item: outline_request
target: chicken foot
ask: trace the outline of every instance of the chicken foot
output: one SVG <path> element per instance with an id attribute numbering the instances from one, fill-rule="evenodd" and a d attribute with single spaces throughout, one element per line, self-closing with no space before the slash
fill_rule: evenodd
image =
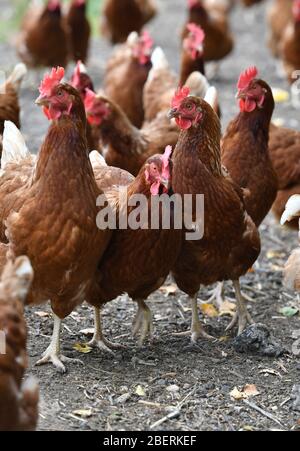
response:
<path id="1" fill-rule="evenodd" d="M 232 329 L 237 323 L 238 325 L 238 335 L 239 335 L 243 332 L 247 325 L 248 324 L 253 324 L 254 322 L 250 314 L 247 309 L 247 305 L 243 296 L 241 292 L 239 279 L 235 281 L 233 281 L 233 284 L 236 296 L 237 306 L 237 311 L 229 325 L 227 326 L 226 331 L 228 331 Z"/>
<path id="2" fill-rule="evenodd" d="M 94 321 L 95 325 L 94 334 L 92 340 L 87 344 L 92 347 L 97 347 L 101 350 L 113 354 L 113 349 L 121 349 L 125 347 L 120 344 L 114 343 L 113 343 L 108 340 L 103 336 L 101 320 L 101 314 L 100 309 L 95 307 L 94 310 Z"/>
<path id="3" fill-rule="evenodd" d="M 133 331 L 132 331 L 134 338 L 140 331 L 140 337 L 138 342 L 141 347 L 148 335 L 150 340 L 152 339 L 153 331 L 153 326 L 152 313 L 145 301 L 140 299 L 135 301 L 138 303 L 138 310 L 133 322 Z"/>
<path id="4" fill-rule="evenodd" d="M 191 339 L 192 343 L 196 343 L 199 338 L 203 338 L 211 340 L 215 340 L 215 338 L 210 335 L 206 333 L 199 319 L 198 308 L 197 300 L 198 294 L 198 293 L 193 296 L 190 297 L 192 310 L 192 317 L 191 330 L 183 332 L 175 333 L 171 334 L 174 336 L 187 336 L 191 335 Z"/>
<path id="5" fill-rule="evenodd" d="M 211 297 L 209 298 L 207 302 L 210 303 L 211 301 L 220 312 L 222 306 L 224 302 L 224 296 L 223 298 L 224 292 L 224 282 L 218 282 L 216 287 L 211 291 Z"/>
<path id="6" fill-rule="evenodd" d="M 41 359 L 37 361 L 35 365 L 39 366 L 50 362 L 57 368 L 59 372 L 63 373 L 67 372 L 63 362 L 68 363 L 68 362 L 72 363 L 83 364 L 81 360 L 67 357 L 60 354 L 60 336 L 62 320 L 58 316 L 53 313 L 54 323 L 52 338 L 49 346 L 43 354 Z"/>

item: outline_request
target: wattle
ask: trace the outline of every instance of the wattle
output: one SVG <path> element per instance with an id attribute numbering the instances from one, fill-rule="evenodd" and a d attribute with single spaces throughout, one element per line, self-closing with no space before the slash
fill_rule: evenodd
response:
<path id="1" fill-rule="evenodd" d="M 240 111 L 244 112 L 248 112 L 249 113 L 255 110 L 257 105 L 256 104 L 255 100 L 249 99 L 243 100 L 245 99 L 240 99 L 239 103 Z"/>
<path id="2" fill-rule="evenodd" d="M 176 118 L 176 122 L 177 124 L 181 129 L 185 130 L 189 129 L 192 125 L 192 121 L 189 119 L 180 118 Z"/>

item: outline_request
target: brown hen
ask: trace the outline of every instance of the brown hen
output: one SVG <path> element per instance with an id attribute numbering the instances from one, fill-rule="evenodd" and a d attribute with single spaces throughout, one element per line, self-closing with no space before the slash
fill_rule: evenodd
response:
<path id="1" fill-rule="evenodd" d="M 24 315 L 24 303 L 28 294 L 33 278 L 33 271 L 28 257 L 18 257 L 14 263 L 10 261 L 5 267 L 0 280 L 0 401 L 0 431 L 26 431 L 35 429 L 38 421 L 38 413 L 39 391 L 36 381 L 31 378 L 23 382 L 22 381 L 27 365 L 27 354 L 26 349 L 27 333 Z"/>
<path id="2" fill-rule="evenodd" d="M 293 0 L 292 11 L 293 15 L 292 19 L 287 26 L 282 36 L 282 40 L 280 45 L 283 64 L 287 77 L 290 83 L 294 83 L 299 76 L 300 64 L 300 0 Z M 296 71 L 298 72 L 296 75 Z"/>
<path id="3" fill-rule="evenodd" d="M 152 155 L 159 153 L 163 153 L 167 145 L 175 145 L 177 140 L 178 134 L 177 128 L 167 117 L 166 112 L 158 115 L 156 119 L 149 123 L 146 123 L 141 130 L 134 127 L 125 114 L 115 103 L 100 94 L 96 94 L 91 91 L 89 91 L 85 99 L 86 112 L 89 121 L 93 129 L 97 127 L 100 134 L 100 145 L 103 150 L 103 154 L 108 165 L 118 167 L 127 171 L 136 176 L 147 159 Z"/>
<path id="4" fill-rule="evenodd" d="M 270 49 L 272 53 L 275 57 L 280 57 L 280 43 L 284 32 L 288 24 L 292 18 L 292 6 L 293 0 L 273 0 L 269 8 L 268 13 L 269 32 L 268 43 Z"/>
<path id="5" fill-rule="evenodd" d="M 140 128 L 144 121 L 143 96 L 143 89 L 151 67 L 151 55 L 153 42 L 149 34 L 146 31 L 139 36 L 135 32 L 130 34 L 126 43 L 119 47 L 114 53 L 107 63 L 106 68 L 104 82 L 104 88 L 105 94 L 123 110 L 134 126 Z"/>
<path id="6" fill-rule="evenodd" d="M 97 169 L 95 164 L 93 165 L 99 188 L 103 189 L 113 209 L 117 215 L 117 228 L 99 265 L 99 292 L 95 306 L 100 307 L 125 292 L 140 306 L 134 322 L 134 335 L 141 332 L 140 344 L 142 344 L 147 335 L 152 333 L 152 324 L 151 313 L 145 302 L 148 296 L 162 285 L 168 275 L 178 256 L 181 244 L 181 230 L 174 230 L 173 219 L 173 209 L 168 207 L 170 188 L 171 168 L 169 159 L 172 148 L 168 147 L 163 155 L 154 155 L 147 159 L 136 178 L 132 181 L 130 174 L 125 178 L 124 171 L 121 175 L 119 185 L 107 187 L 106 181 L 101 174 L 101 167 Z M 137 220 L 140 226 L 136 229 L 131 227 L 130 218 L 133 208 L 127 205 L 137 195 L 143 195 L 145 200 Z M 161 208 L 156 212 L 151 204 L 152 199 L 164 193 L 167 199 L 164 211 L 170 221 L 170 227 L 163 228 L 161 224 L 163 214 Z M 155 218 L 158 222 L 158 228 L 152 227 L 150 217 L 156 213 Z M 120 228 L 119 215 L 125 219 L 126 229 Z M 94 343 L 98 343 L 101 333 L 96 328 Z M 111 185 L 116 185 L 115 168 L 111 180 Z M 96 176 L 100 169 L 100 177 Z M 128 222 L 126 222 L 126 215 L 128 215 Z M 100 323 L 96 319 L 96 326 Z"/>
<path id="7" fill-rule="evenodd" d="M 6 163 L 1 180 L 0 191 L 2 200 L 0 214 L 2 225 L 1 239 L 4 244 L 9 236 L 10 252 L 14 255 L 28 254 L 35 272 L 35 277 L 27 303 L 36 304 L 50 300 L 55 320 L 53 336 L 50 344 L 39 363 L 51 362 L 62 371 L 66 371 L 62 361 L 69 360 L 60 355 L 59 338 L 61 321 L 85 300 L 90 300 L 90 294 L 93 288 L 96 268 L 110 238 L 110 232 L 99 230 L 96 225 L 97 208 L 96 199 L 102 193 L 97 186 L 88 154 L 86 136 L 86 117 L 83 103 L 78 92 L 71 86 L 61 83 L 64 72 L 61 67 L 45 76 L 40 88 L 40 96 L 36 103 L 43 106 L 45 113 L 49 119 L 53 120 L 35 163 L 20 160 L 19 165 Z M 7 227 L 6 234 L 3 226 L 4 220 Z"/>
<path id="8" fill-rule="evenodd" d="M 21 63 L 16 65 L 13 71 L 6 81 L 5 81 L 4 85 L 0 86 L 0 158 L 1 160 L 2 148 L 2 137 L 4 129 L 4 122 L 7 120 L 12 121 L 20 129 L 20 109 L 18 96 L 21 83 L 23 79 L 27 72 L 26 66 Z"/>
<path id="9" fill-rule="evenodd" d="M 106 0 L 103 9 L 103 18 L 101 28 L 102 33 L 114 44 L 125 42 L 130 33 L 135 31 L 139 34 L 144 25 L 148 22 L 155 16 L 157 11 L 154 0 L 122 0 L 121 2 L 118 0 Z"/>
<path id="10" fill-rule="evenodd" d="M 184 88 L 173 100 L 173 108 L 170 113 L 175 119 L 182 130 L 173 155 L 173 168 L 172 187 L 175 193 L 182 196 L 189 194 L 196 203 L 195 195 L 204 195 L 204 215 L 193 216 L 194 225 L 193 230 L 198 232 L 194 239 L 184 239 L 180 255 L 173 269 L 174 278 L 180 289 L 189 295 L 192 301 L 192 340 L 195 341 L 200 336 L 207 336 L 199 322 L 197 304 L 197 295 L 201 284 L 207 285 L 224 280 L 233 280 L 237 299 L 237 318 L 239 325 L 239 333 L 243 330 L 250 318 L 240 292 L 239 278 L 246 273 L 258 257 L 260 250 L 260 241 L 257 228 L 247 213 L 244 202 L 242 190 L 222 168 L 220 145 L 221 131 L 220 122 L 217 116 L 205 100 L 187 95 L 188 91 Z M 200 233 L 203 226 L 203 238 Z"/>
<path id="11" fill-rule="evenodd" d="M 18 38 L 17 47 L 18 54 L 22 60 L 28 67 L 35 68 L 39 67 L 66 66 L 68 58 L 68 32 L 62 14 L 60 0 L 48 0 L 45 6 L 39 8 L 33 3 L 29 8 L 23 20 L 21 33 Z"/>
<path id="12" fill-rule="evenodd" d="M 211 12 L 205 7 L 203 0 L 188 0 L 189 10 L 188 19 L 187 23 L 184 27 L 182 34 L 182 39 L 186 38 L 189 32 L 187 26 L 188 23 L 194 23 L 200 26 L 204 30 L 205 38 L 203 52 L 203 57 L 205 61 L 218 61 L 226 57 L 232 50 L 234 45 L 232 36 L 230 32 L 229 26 L 226 15 L 209 13 Z"/>
<path id="13" fill-rule="evenodd" d="M 68 13 L 66 17 L 66 21 L 69 28 L 70 49 L 71 53 L 71 58 L 76 62 L 79 60 L 86 62 L 88 57 L 89 45 L 90 38 L 91 32 L 91 28 L 88 20 L 86 16 L 86 0 L 73 0 L 70 6 Z"/>
<path id="14" fill-rule="evenodd" d="M 282 127 L 278 127 L 271 123 L 270 129 L 269 152 L 274 168 L 278 178 L 279 188 L 276 199 L 273 205 L 272 209 L 277 219 L 280 219 L 282 215 L 288 200 L 293 194 L 300 194 L 300 132 Z M 288 222 L 286 225 L 298 231 L 298 220 L 295 218 Z"/>

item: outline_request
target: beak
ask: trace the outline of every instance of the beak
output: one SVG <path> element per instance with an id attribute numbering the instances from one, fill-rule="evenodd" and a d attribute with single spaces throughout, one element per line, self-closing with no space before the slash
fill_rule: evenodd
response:
<path id="1" fill-rule="evenodd" d="M 245 99 L 246 97 L 246 93 L 242 91 L 238 91 L 235 97 L 237 99 Z"/>
<path id="2" fill-rule="evenodd" d="M 43 106 L 48 107 L 49 105 L 49 99 L 45 96 L 40 95 L 35 101 L 35 104 L 39 106 Z"/>
<path id="3" fill-rule="evenodd" d="M 170 184 L 169 180 L 165 178 L 161 178 L 160 182 L 162 186 L 163 186 L 168 190 L 169 190 Z"/>
<path id="4" fill-rule="evenodd" d="M 168 112 L 167 117 L 170 119 L 178 117 L 179 115 L 177 108 L 174 108 L 172 109 Z"/>

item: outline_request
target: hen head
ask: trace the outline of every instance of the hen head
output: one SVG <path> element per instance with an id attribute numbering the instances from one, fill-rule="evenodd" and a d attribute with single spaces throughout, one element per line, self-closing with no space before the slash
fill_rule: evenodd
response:
<path id="1" fill-rule="evenodd" d="M 100 126 L 103 122 L 105 120 L 109 118 L 112 112 L 111 105 L 108 99 L 100 95 L 96 95 L 96 93 L 88 89 L 87 88 L 84 103 L 87 119 L 90 124 Z"/>
<path id="2" fill-rule="evenodd" d="M 46 74 L 39 88 L 40 96 L 36 99 L 36 104 L 43 107 L 43 110 L 46 116 L 50 120 L 56 120 L 65 115 L 70 115 L 72 109 L 75 110 L 75 105 L 78 107 L 83 106 L 79 95 L 76 89 L 69 85 L 61 82 L 64 76 L 64 70 L 61 66 L 57 68 L 53 68 L 50 74 Z"/>
<path id="3" fill-rule="evenodd" d="M 141 33 L 141 34 L 135 41 L 132 46 L 132 54 L 134 58 L 136 58 L 141 65 L 147 65 L 150 61 L 153 48 L 153 40 L 150 35 L 147 31 L 145 31 Z"/>
<path id="4" fill-rule="evenodd" d="M 170 169 L 171 162 L 170 158 L 172 153 L 172 146 L 167 146 L 163 155 L 155 155 L 149 158 L 148 159 L 143 169 L 146 183 L 150 186 L 150 191 L 152 195 L 157 195 L 161 193 L 167 193 L 170 187 L 171 167 Z"/>
<path id="5" fill-rule="evenodd" d="M 169 113 L 169 118 L 175 118 L 177 125 L 183 130 L 187 130 L 193 126 L 197 125 L 202 121 L 206 107 L 206 103 L 203 99 L 193 96 L 189 96 L 189 92 L 190 92 L 188 87 L 182 87 L 177 90 L 174 96 L 171 104 L 172 108 Z"/>
<path id="6" fill-rule="evenodd" d="M 239 99 L 239 103 L 240 111 L 249 113 L 257 109 L 263 109 L 268 101 L 269 99 L 273 99 L 271 88 L 264 81 L 257 78 L 258 72 L 257 68 L 253 66 L 245 70 L 240 76 L 237 86 L 238 90 L 237 97 Z"/>
<path id="7" fill-rule="evenodd" d="M 203 55 L 203 43 L 205 38 L 205 34 L 202 28 L 194 23 L 190 23 L 186 25 L 189 32 L 188 36 L 184 39 L 183 44 L 184 49 L 189 53 L 192 59 L 195 59 Z"/>
<path id="8" fill-rule="evenodd" d="M 93 83 L 90 77 L 87 72 L 87 70 L 84 64 L 80 61 L 78 61 L 71 78 L 71 85 L 78 90 L 83 100 L 85 99 L 86 90 L 88 89 L 94 92 L 94 88 Z"/>
<path id="9" fill-rule="evenodd" d="M 293 5 L 293 15 L 296 22 L 300 22 L 300 0 L 294 0 Z"/>
<path id="10" fill-rule="evenodd" d="M 73 0 L 73 4 L 72 2 L 73 6 L 75 6 L 77 8 L 82 9 L 80 8 L 85 8 L 86 4 L 86 0 Z"/>
<path id="11" fill-rule="evenodd" d="M 47 4 L 47 11 L 54 13 L 59 13 L 60 15 L 61 9 L 60 0 L 49 0 Z"/>
<path id="12" fill-rule="evenodd" d="M 200 0 L 188 0 L 188 5 L 189 9 L 196 9 L 200 7 L 202 7 L 202 1 Z"/>

